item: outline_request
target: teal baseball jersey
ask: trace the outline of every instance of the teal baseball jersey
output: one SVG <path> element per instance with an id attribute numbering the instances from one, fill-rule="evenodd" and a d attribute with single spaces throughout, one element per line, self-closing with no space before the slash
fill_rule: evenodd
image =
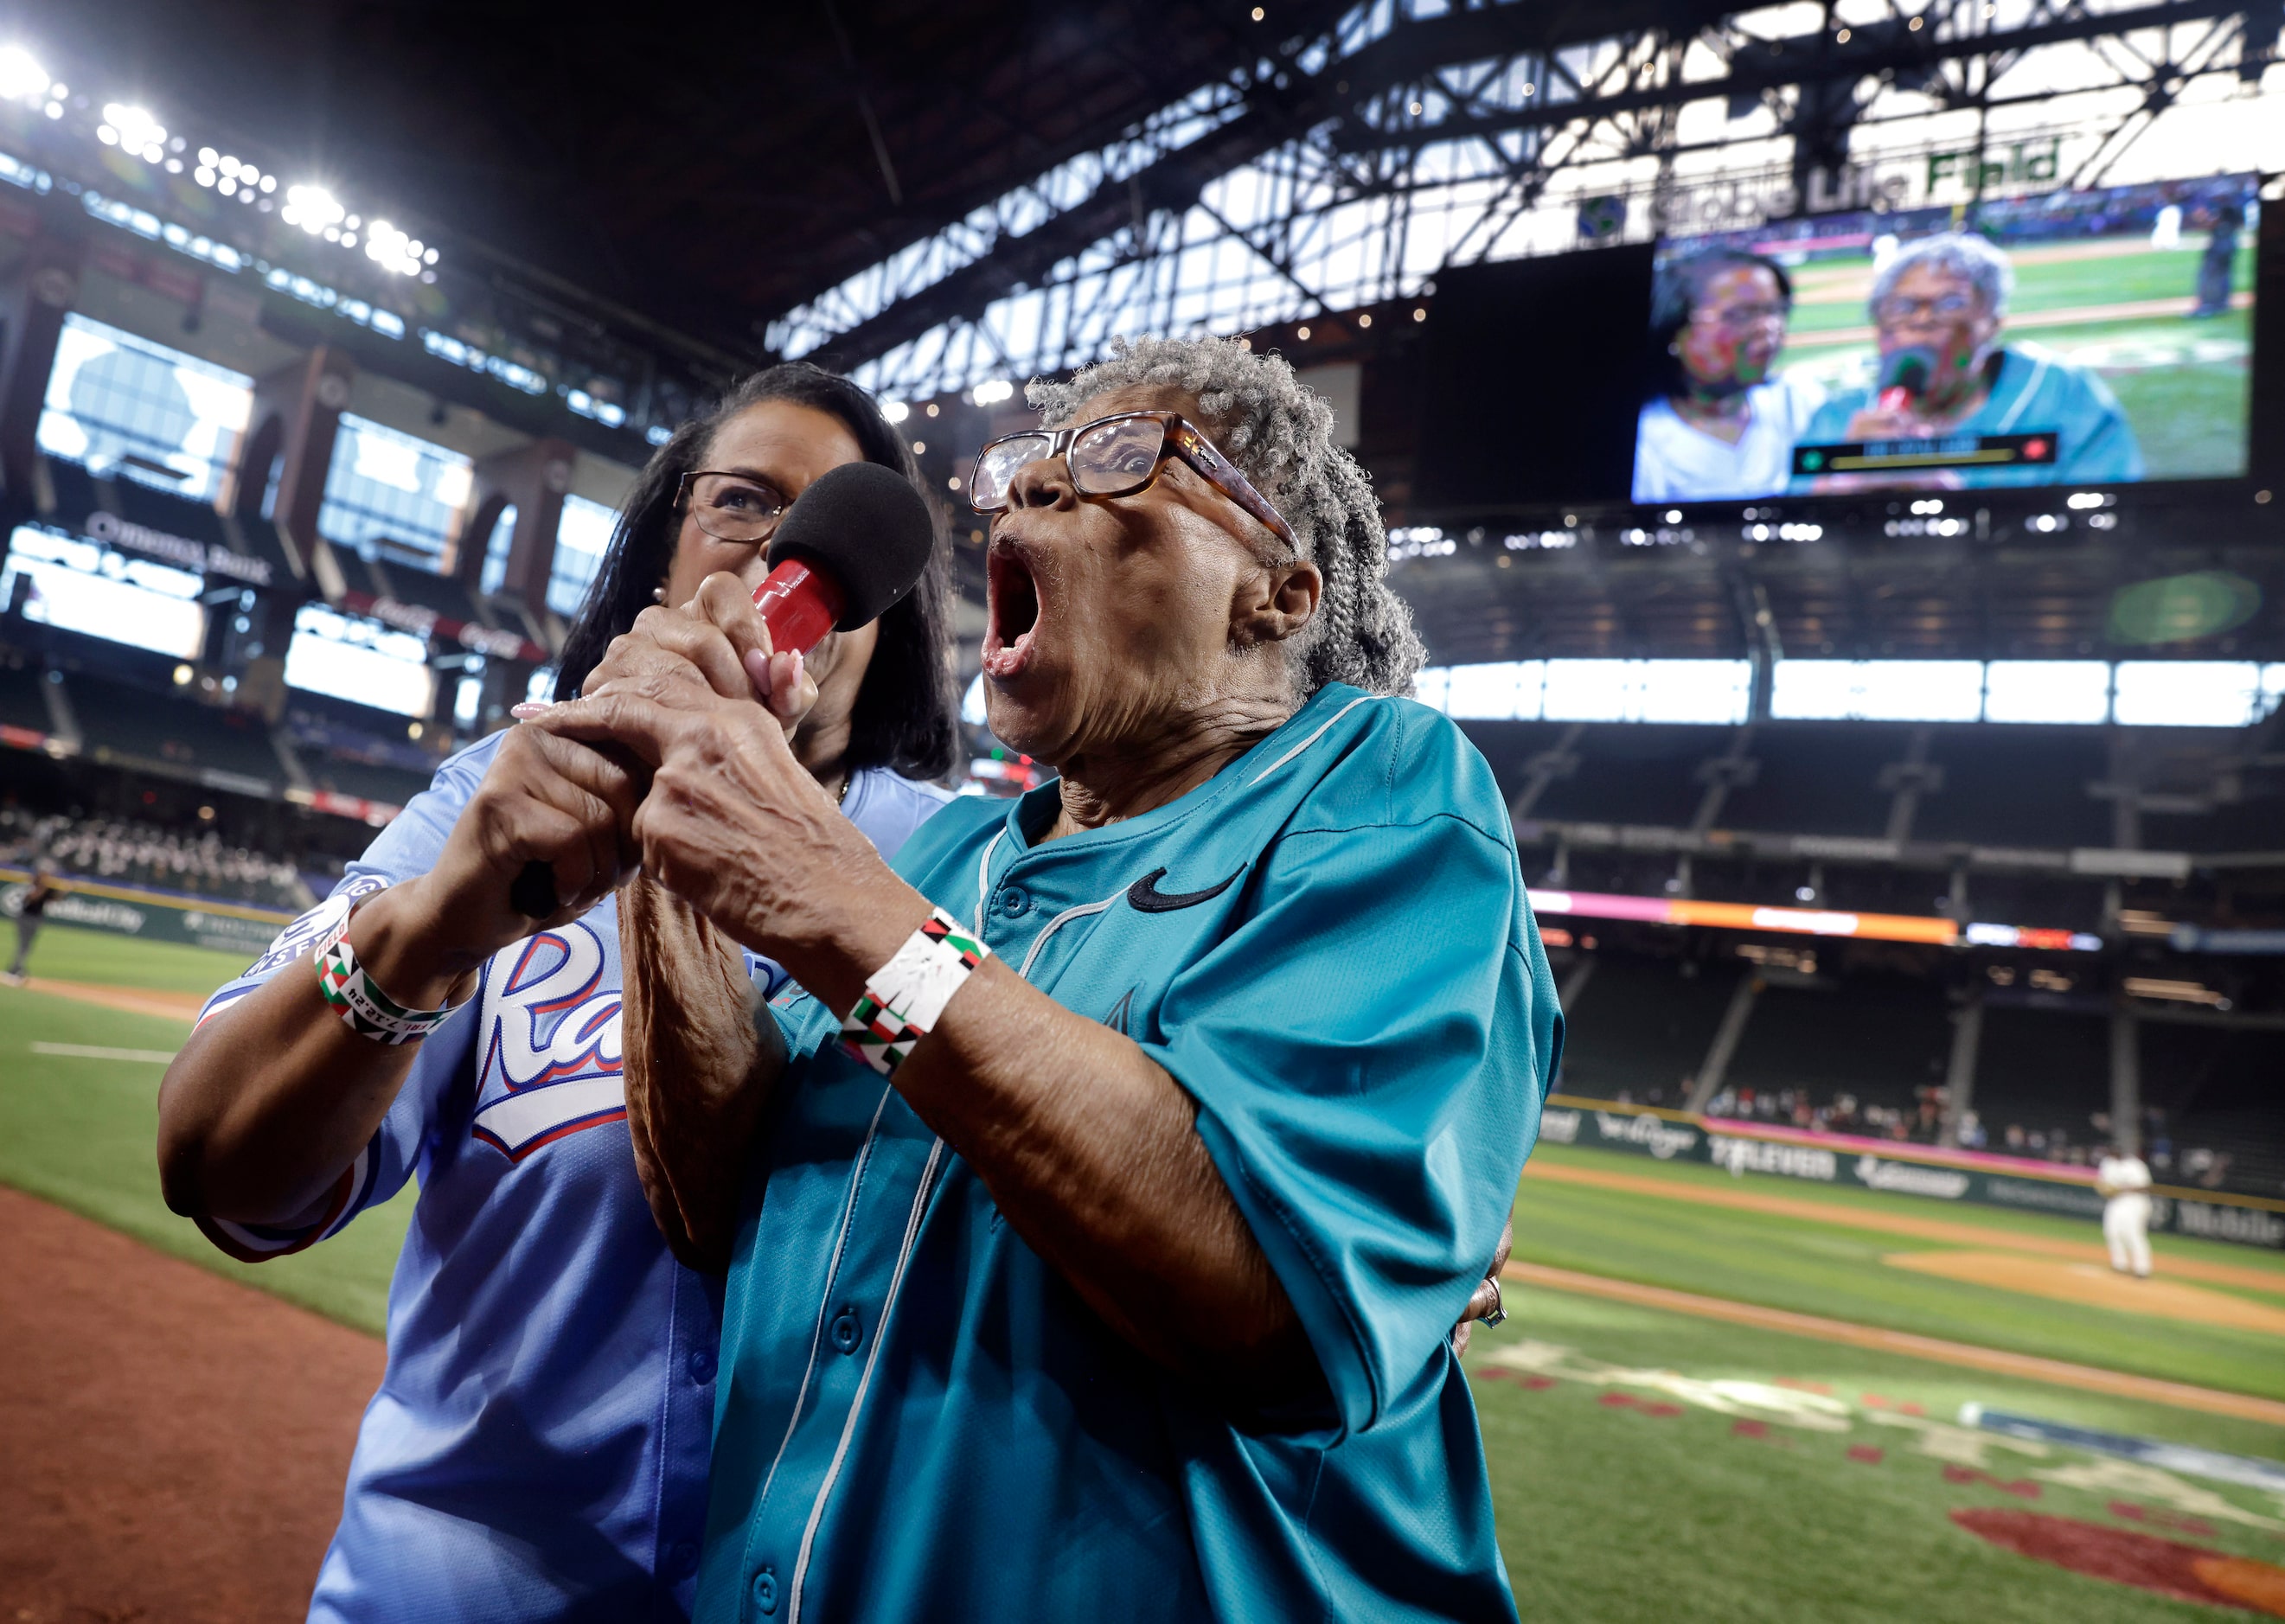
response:
<path id="1" fill-rule="evenodd" d="M 2053 435 L 2056 441 L 2053 462 L 1957 468 L 1942 470 L 1944 483 L 1967 488 L 2131 482 L 2145 478 L 2145 462 L 2132 428 L 2116 396 L 2097 373 L 2027 342 L 2006 346 L 1987 398 L 1975 412 L 1947 431 L 1946 438 L 2021 435 Z M 1851 419 L 1874 404 L 1876 390 L 1869 386 L 1831 396 L 1800 433 L 1801 444 L 1846 443 Z M 1814 475 L 1794 476 L 1791 488 L 1797 493 L 1815 489 Z"/>
<path id="2" fill-rule="evenodd" d="M 1323 1376 L 1323 1400 L 1279 1416 L 1237 1415 L 1132 1349 L 1002 1220 L 983 1180 L 838 1040 L 836 1016 L 797 990 L 774 1001 L 793 1058 L 749 1186 L 725 1313 L 708 1534 L 695 1615 L 701 1620 L 1512 1619 L 1473 1404 L 1449 1336 L 1494 1251 L 1558 1056 L 1561 1026 L 1503 804 L 1488 765 L 1449 721 L 1416 703 L 1332 686 L 1200 788 L 1138 818 L 1039 844 L 1057 810 L 1053 783 L 1012 802 L 957 801 L 913 836 L 896 867 L 1050 998 L 1131 1038 L 1195 1100 L 1202 1140 L 1295 1306 Z"/>

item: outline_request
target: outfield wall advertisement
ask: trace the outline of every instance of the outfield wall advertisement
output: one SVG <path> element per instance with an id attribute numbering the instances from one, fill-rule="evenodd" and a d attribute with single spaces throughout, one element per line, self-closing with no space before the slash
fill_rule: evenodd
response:
<path id="1" fill-rule="evenodd" d="M 1541 1118 L 1543 1142 L 1624 1151 L 1669 1160 L 1710 1164 L 1739 1177 L 1757 1173 L 1828 1185 L 1910 1195 L 1943 1202 L 2006 1207 L 2100 1221 L 2104 1205 L 2086 1170 L 2055 1168 L 2013 1158 L 1840 1136 L 1824 1136 L 1681 1112 L 1552 1095 Z M 2285 1250 L 2285 1204 L 2253 1197 L 2160 1186 L 2153 1199 L 2153 1229 L 2203 1238 Z"/>
<path id="2" fill-rule="evenodd" d="M 144 938 L 193 945 L 240 955 L 249 961 L 261 954 L 294 915 L 280 911 L 201 900 L 65 878 L 63 892 L 50 902 L 42 917 L 47 922 Z M 0 868 L 0 916 L 15 919 L 30 876 L 20 869 Z"/>

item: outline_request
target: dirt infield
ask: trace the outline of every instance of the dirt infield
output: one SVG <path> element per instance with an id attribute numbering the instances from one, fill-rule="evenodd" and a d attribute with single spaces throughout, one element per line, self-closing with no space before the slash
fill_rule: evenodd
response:
<path id="1" fill-rule="evenodd" d="M 1502 1272 L 1504 1278 L 1551 1290 L 1581 1294 L 2066 1386 L 2285 1426 L 2285 1402 L 1793 1312 L 1523 1262 L 1511 1261 Z"/>
<path id="2" fill-rule="evenodd" d="M 186 1024 L 194 1023 L 205 1000 L 193 994 L 146 989 L 60 981 L 34 977 L 24 984 L 28 990 L 130 1013 L 181 1021 Z"/>
<path id="3" fill-rule="evenodd" d="M 2112 1310 L 2285 1336 L 2285 1308 L 2158 1277 L 2139 1280 L 2117 1273 L 2104 1265 L 2024 1256 L 2014 1251 L 1943 1251 L 1892 1254 L 1883 1259 L 1886 1264 L 1948 1279 Z"/>
<path id="4" fill-rule="evenodd" d="M 300 1620 L 334 1524 L 358 1419 L 383 1370 L 382 1344 L 259 1292 L 154 1252 L 104 1228 L 4 1187 L 0 1190 L 0 1620 L 20 1624 L 85 1624 L 89 1620 L 244 1624 Z"/>
<path id="5" fill-rule="evenodd" d="M 2108 1256 L 2101 1243 L 2065 1242 L 1998 1227 L 1896 1212 L 1741 1189 L 1726 1191 L 1649 1175 L 1609 1172 L 1535 1159 L 1527 1165 L 1526 1176 L 1763 1213 L 1871 1232 L 1899 1235 L 1986 1250 L 1997 1250 L 2106 1265 Z M 2267 1269 L 2170 1255 L 2162 1239 L 2155 1242 L 2159 1275 L 2285 1295 L 2285 1269 Z"/>

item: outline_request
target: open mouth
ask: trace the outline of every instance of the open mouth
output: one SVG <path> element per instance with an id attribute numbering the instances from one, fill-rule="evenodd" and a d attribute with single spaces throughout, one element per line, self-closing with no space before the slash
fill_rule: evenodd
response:
<path id="1" fill-rule="evenodd" d="M 1030 664 L 1040 616 L 1040 597 L 1036 579 L 1021 549 L 1011 541 L 996 540 L 987 556 L 987 620 L 981 660 L 984 673 L 1001 682 L 1018 677 Z"/>

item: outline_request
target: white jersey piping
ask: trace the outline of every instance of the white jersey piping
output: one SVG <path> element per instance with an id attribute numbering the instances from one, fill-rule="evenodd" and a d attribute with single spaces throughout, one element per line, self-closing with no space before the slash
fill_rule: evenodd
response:
<path id="1" fill-rule="evenodd" d="M 935 1175 L 944 1152 L 944 1142 L 938 1137 L 934 1142 L 916 1189 L 900 1251 L 875 1330 L 871 1347 L 836 1450 L 816 1496 L 802 1537 L 791 1581 L 788 1624 L 799 1624 L 805 1575 L 824 1510 L 847 1455 L 881 1349 L 887 1339 L 891 1318 L 915 1243 Z"/>
<path id="2" fill-rule="evenodd" d="M 1366 694 L 1351 701 L 1307 736 L 1249 781 L 1252 784 L 1257 784 L 1293 759 L 1313 744 L 1340 719 L 1358 706 L 1388 696 Z"/>

